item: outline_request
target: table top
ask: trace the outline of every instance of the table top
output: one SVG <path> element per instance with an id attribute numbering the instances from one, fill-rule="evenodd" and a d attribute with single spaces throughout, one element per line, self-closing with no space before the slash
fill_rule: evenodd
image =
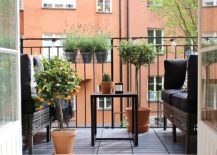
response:
<path id="1" fill-rule="evenodd" d="M 134 97 L 138 96 L 137 93 L 133 92 L 125 92 L 121 94 L 117 94 L 113 93 L 109 94 L 103 94 L 100 92 L 95 92 L 91 94 L 91 97 Z"/>

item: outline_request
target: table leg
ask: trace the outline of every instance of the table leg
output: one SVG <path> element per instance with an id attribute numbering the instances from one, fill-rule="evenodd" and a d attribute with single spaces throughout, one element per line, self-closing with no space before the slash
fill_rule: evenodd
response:
<path id="1" fill-rule="evenodd" d="M 138 97 L 135 98 L 135 104 L 134 102 L 135 108 L 135 146 L 138 146 Z"/>
<path id="2" fill-rule="evenodd" d="M 94 109 L 92 108 L 94 108 L 93 104 L 94 104 L 93 98 L 91 95 L 91 146 L 94 146 L 95 145 L 94 140 L 94 129 L 95 131 L 94 126 Z"/>

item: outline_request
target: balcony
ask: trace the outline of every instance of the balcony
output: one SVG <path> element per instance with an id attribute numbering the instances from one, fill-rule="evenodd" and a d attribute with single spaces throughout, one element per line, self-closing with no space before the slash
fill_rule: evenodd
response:
<path id="1" fill-rule="evenodd" d="M 157 53 L 155 63 L 141 68 L 139 72 L 139 89 L 142 94 L 139 99 L 143 106 L 149 107 L 151 110 L 150 120 L 151 128 L 149 132 L 139 135 L 139 146 L 135 148 L 130 141 L 120 141 L 104 142 L 104 141 L 97 143 L 95 147 L 91 147 L 90 132 L 91 121 L 90 112 L 90 93 L 99 91 L 99 87 L 103 73 L 110 73 L 114 82 L 123 82 L 125 92 L 130 91 L 135 91 L 135 79 L 134 75 L 135 71 L 135 67 L 130 64 L 123 64 L 119 58 L 119 46 L 120 40 L 126 40 L 129 38 L 111 38 L 111 44 L 112 48 L 109 52 L 110 59 L 103 63 L 98 62 L 94 54 L 90 63 L 85 63 L 83 62 L 80 54 L 78 53 L 75 63 L 71 63 L 77 70 L 82 80 L 80 93 L 74 97 L 71 103 L 74 111 L 74 117 L 67 126 L 78 128 L 78 133 L 74 149 L 75 154 L 108 154 L 112 153 L 117 154 L 172 154 L 170 153 L 180 154 L 185 152 L 185 145 L 183 133 L 180 130 L 177 135 L 177 142 L 173 144 L 171 124 L 168 122 L 168 129 L 163 131 L 163 103 L 161 97 L 161 90 L 163 89 L 164 79 L 164 69 L 163 64 L 165 59 L 185 59 L 187 54 L 191 53 L 196 51 L 196 45 L 186 45 L 185 43 L 186 39 L 190 39 L 192 38 L 180 37 L 159 37 L 163 40 L 161 45 L 154 45 Z M 131 106 L 131 101 L 127 99 L 116 99 L 111 101 L 111 106 L 107 106 L 107 100 L 98 101 L 97 118 L 97 123 L 100 128 L 98 131 L 98 135 L 111 137 L 114 136 L 130 136 L 125 128 L 127 126 L 122 123 L 126 122 L 125 113 L 125 108 Z M 53 55 L 63 56 L 63 50 L 61 45 L 54 45 L 58 42 L 61 42 L 62 38 L 27 38 L 25 39 L 21 39 L 21 52 L 33 55 L 38 55 L 38 54 L 52 58 Z M 49 154 L 53 153 L 54 148 L 52 143 L 43 143 L 44 132 L 35 135 L 35 143 L 33 151 L 34 154 Z M 136 38 L 130 38 L 136 40 L 146 40 L 155 39 L 157 38 L 138 37 Z M 46 42 L 50 41 L 52 45 L 48 46 L 43 44 Z M 53 129 L 57 127 L 57 124 L 55 121 L 52 125 Z M 112 124 L 115 124 L 115 129 L 111 130 Z M 115 102 L 120 104 L 114 104 Z"/>

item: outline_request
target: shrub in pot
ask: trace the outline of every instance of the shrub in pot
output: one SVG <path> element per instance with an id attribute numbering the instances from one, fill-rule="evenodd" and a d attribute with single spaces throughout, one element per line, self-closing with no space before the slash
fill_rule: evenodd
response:
<path id="1" fill-rule="evenodd" d="M 92 56 L 94 49 L 94 44 L 93 37 L 88 37 L 84 36 L 82 37 L 81 38 L 79 43 L 79 47 L 82 58 L 84 63 L 90 63 L 91 61 Z"/>
<path id="2" fill-rule="evenodd" d="M 96 57 L 96 59 L 98 63 L 102 63 L 106 62 L 108 53 L 107 52 L 110 48 L 110 40 L 108 35 L 106 34 L 100 33 L 102 34 L 96 34 L 94 37 L 94 42 L 95 46 L 94 50 Z"/>
<path id="3" fill-rule="evenodd" d="M 72 145 L 73 145 L 76 134 L 76 129 L 68 129 L 68 130 L 63 127 L 63 116 L 61 100 L 70 100 L 71 98 L 80 88 L 79 83 L 80 85 L 80 79 L 77 75 L 75 70 L 73 69 L 68 61 L 68 60 L 61 59 L 55 56 L 52 60 L 44 59 L 42 61 L 45 67 L 45 71 L 38 71 L 35 75 L 35 80 L 37 84 L 36 88 L 38 96 L 45 101 L 48 105 L 57 106 L 60 114 L 59 122 L 59 126 L 60 128 L 53 131 L 51 133 L 55 147 L 55 153 L 58 154 L 68 154 L 72 153 Z"/>
<path id="4" fill-rule="evenodd" d="M 71 62 L 74 63 L 76 62 L 77 52 L 78 45 L 79 39 L 77 35 L 75 34 L 68 34 L 66 38 L 67 39 L 64 39 L 62 43 L 63 45 L 63 50 L 64 48 L 66 58 Z"/>
<path id="5" fill-rule="evenodd" d="M 102 91 L 102 94 L 111 94 L 112 92 L 112 83 L 111 76 L 108 74 L 104 73 L 102 77 L 101 87 Z"/>
<path id="6" fill-rule="evenodd" d="M 119 48 L 120 52 L 120 56 L 121 60 L 125 63 L 129 63 L 134 65 L 135 67 L 135 81 L 136 91 L 138 95 L 139 108 L 138 111 L 138 130 L 140 133 L 143 132 L 148 131 L 149 125 L 149 119 L 150 109 L 149 109 L 145 107 L 141 107 L 141 104 L 139 99 L 141 95 L 141 93 L 138 86 L 139 84 L 139 74 L 138 76 L 139 71 L 143 65 L 148 65 L 154 62 L 154 60 L 156 56 L 155 50 L 154 50 L 153 46 L 142 41 L 139 41 L 129 40 L 127 41 L 121 41 L 120 47 Z M 128 123 L 128 131 L 132 131 L 131 121 L 132 115 L 132 109 L 130 108 L 126 108 L 126 111 Z"/>

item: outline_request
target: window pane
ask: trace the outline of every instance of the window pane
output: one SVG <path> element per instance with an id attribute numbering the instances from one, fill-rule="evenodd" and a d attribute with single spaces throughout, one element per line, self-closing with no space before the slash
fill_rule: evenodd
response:
<path id="1" fill-rule="evenodd" d="M 109 109 L 111 108 L 112 104 L 112 99 L 110 98 L 106 98 L 106 108 Z"/>
<path id="2" fill-rule="evenodd" d="M 154 77 L 148 77 L 148 83 L 154 83 Z"/>
<path id="3" fill-rule="evenodd" d="M 0 97 L 0 126 L 10 121 L 14 121 L 18 119 L 17 116 L 17 104 L 18 98 L 17 79 L 17 71 L 16 73 L 17 60 L 16 56 L 14 54 L 10 54 L 0 53 Z"/>
<path id="4" fill-rule="evenodd" d="M 103 3 L 103 0 L 98 0 L 98 3 Z"/>
<path id="5" fill-rule="evenodd" d="M 0 47 L 8 48 L 12 49 L 16 49 L 16 1 L 14 0 L 0 0 Z"/>
<path id="6" fill-rule="evenodd" d="M 111 12 L 111 8 L 109 3 L 106 3 L 105 6 L 105 12 Z"/>
<path id="7" fill-rule="evenodd" d="M 154 84 L 149 84 L 148 87 L 149 92 L 150 91 L 154 91 Z"/>
<path id="8" fill-rule="evenodd" d="M 102 12 L 103 12 L 103 4 L 100 4 L 100 2 L 97 6 L 97 11 Z"/>
<path id="9" fill-rule="evenodd" d="M 111 3 L 111 0 L 105 0 L 105 3 Z"/>
<path id="10" fill-rule="evenodd" d="M 162 37 L 162 30 L 156 30 L 156 37 Z"/>
<path id="11" fill-rule="evenodd" d="M 151 101 L 155 101 L 156 99 L 156 92 L 152 91 L 149 91 L 148 94 L 148 99 Z"/>

